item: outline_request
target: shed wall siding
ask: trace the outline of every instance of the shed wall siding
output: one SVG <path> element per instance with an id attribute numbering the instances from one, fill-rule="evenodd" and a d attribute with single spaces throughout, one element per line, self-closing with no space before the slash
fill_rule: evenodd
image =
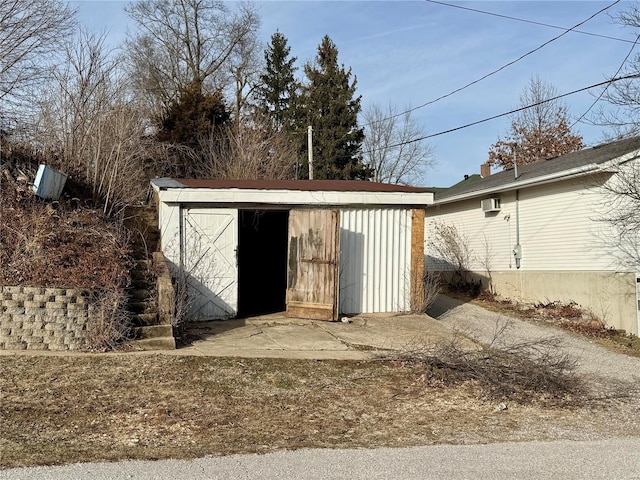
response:
<path id="1" fill-rule="evenodd" d="M 161 235 L 161 249 L 171 266 L 175 267 L 180 265 L 181 245 L 180 229 L 181 221 L 181 210 L 179 204 L 169 204 L 161 202 L 159 208 L 159 224 Z"/>
<path id="2" fill-rule="evenodd" d="M 363 208 L 361 209 L 341 209 L 340 214 L 341 227 L 340 248 L 339 308 L 341 313 L 368 313 L 408 311 L 410 307 L 411 231 L 411 210 L 406 208 Z M 159 214 L 161 234 L 161 247 L 168 261 L 175 266 L 180 265 L 181 246 L 180 233 L 180 205 L 161 202 Z"/>
<path id="3" fill-rule="evenodd" d="M 368 313 L 408 311 L 410 307 L 411 230 L 411 209 L 341 209 L 341 239 L 339 307 L 342 313 Z"/>

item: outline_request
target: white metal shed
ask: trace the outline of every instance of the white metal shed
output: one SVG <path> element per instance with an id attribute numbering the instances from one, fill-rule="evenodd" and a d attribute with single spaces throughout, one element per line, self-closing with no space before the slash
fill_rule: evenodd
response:
<path id="1" fill-rule="evenodd" d="M 196 320 L 227 318 L 287 310 L 289 316 L 334 320 L 341 314 L 409 311 L 413 298 L 420 295 L 424 263 L 424 209 L 433 202 L 433 193 L 427 189 L 359 181 L 291 180 L 280 181 L 155 179 L 151 182 L 158 204 L 162 251 L 175 270 L 184 274 L 189 286 L 190 318 Z"/>

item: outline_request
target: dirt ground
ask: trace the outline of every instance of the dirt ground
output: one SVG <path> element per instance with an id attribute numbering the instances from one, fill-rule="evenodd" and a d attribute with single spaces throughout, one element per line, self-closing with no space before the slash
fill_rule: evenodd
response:
<path id="1" fill-rule="evenodd" d="M 422 368 L 396 362 L 376 360 L 357 361 L 226 358 L 115 354 L 75 356 L 0 356 L 0 464 L 2 468 L 105 460 L 183 458 L 313 447 L 330 448 L 429 445 L 443 443 L 481 443 L 543 439 L 591 439 L 622 435 L 639 436 L 640 397 L 621 391 L 584 402 L 548 403 L 542 398 L 526 405 L 485 399 L 479 386 L 470 381 L 451 386 L 428 381 Z"/>
<path id="2" fill-rule="evenodd" d="M 189 348 L 165 354 L 133 353 L 89 354 L 0 354 L 0 468 L 131 459 L 185 458 L 305 448 L 351 448 L 394 447 L 440 444 L 470 444 L 538 440 L 591 440 L 623 436 L 640 436 L 640 383 L 637 378 L 640 359 L 603 347 L 593 340 L 534 322 L 509 319 L 511 336 L 535 344 L 540 335 L 553 334 L 562 336 L 560 347 L 578 361 L 570 377 L 577 387 L 560 393 L 539 382 L 536 391 L 521 390 L 518 396 L 487 394 L 491 390 L 476 373 L 497 357 L 477 355 L 463 376 L 439 357 L 428 363 L 416 361 L 420 341 L 448 343 L 447 329 L 465 332 L 463 350 L 478 352 L 480 343 L 491 337 L 506 315 L 444 297 L 429 319 L 431 336 L 417 336 L 409 318 L 322 325 L 290 323 L 283 325 L 272 321 L 246 322 L 234 331 L 216 331 L 227 348 L 244 349 L 251 340 L 259 358 L 235 355 L 213 356 Z M 278 358 L 292 351 L 314 354 L 319 345 L 324 345 L 326 357 Z M 491 370 L 488 382 L 510 380 L 511 370 Z M 342 356 L 347 353 L 367 353 L 366 358 Z M 395 329 L 382 328 L 387 321 L 396 321 Z M 388 339 L 405 336 L 398 346 Z M 413 350 L 401 349 L 410 343 Z M 308 334 L 306 343 L 299 339 Z"/>

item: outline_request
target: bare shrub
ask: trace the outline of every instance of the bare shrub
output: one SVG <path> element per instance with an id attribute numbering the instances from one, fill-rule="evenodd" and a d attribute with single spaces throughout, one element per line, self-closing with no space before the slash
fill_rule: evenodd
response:
<path id="1" fill-rule="evenodd" d="M 126 79 L 120 70 L 118 61 L 106 47 L 106 38 L 104 34 L 99 36 L 82 31 L 76 39 L 68 44 L 64 52 L 66 61 L 55 70 L 54 77 L 49 89 L 40 101 L 41 106 L 39 131 L 33 141 L 52 153 L 51 163 L 73 178 L 88 185 L 91 189 L 94 200 L 102 202 L 104 212 L 110 214 L 118 213 L 124 206 L 144 199 L 148 186 L 148 175 L 144 168 L 148 147 L 143 141 L 147 127 L 141 106 L 130 98 Z"/>
<path id="2" fill-rule="evenodd" d="M 495 295 L 495 291 L 493 281 L 492 271 L 493 267 L 494 254 L 493 249 L 486 235 L 483 235 L 483 239 L 482 250 L 481 254 L 477 259 L 480 264 L 486 272 L 488 281 L 488 290 L 490 294 Z"/>
<path id="3" fill-rule="evenodd" d="M 113 289 L 97 293 L 90 308 L 90 317 L 88 322 L 85 340 L 86 344 L 86 349 L 92 351 L 101 351 L 112 350 L 127 339 L 130 329 L 131 324 L 130 319 L 130 314 L 127 309 L 127 297 L 122 289 Z"/>
<path id="4" fill-rule="evenodd" d="M 476 348 L 471 347 L 469 338 L 459 333 L 453 336 L 450 342 L 433 345 L 426 345 L 395 354 L 391 358 L 403 364 L 420 367 L 426 382 L 454 385 L 466 382 L 473 382 L 479 385 L 486 399 L 494 401 L 512 401 L 524 404 L 538 402 L 553 405 L 575 405 L 584 398 L 584 387 L 580 379 L 575 375 L 576 360 L 562 351 L 563 341 L 557 337 L 544 337 L 529 341 L 508 342 L 504 335 L 511 325 L 507 322 L 497 322 L 492 341 L 486 346 L 475 341 Z"/>
<path id="5" fill-rule="evenodd" d="M 477 282 L 470 281 L 469 276 L 471 262 L 474 257 L 474 253 L 470 246 L 470 240 L 466 234 L 454 225 L 448 225 L 443 222 L 435 221 L 431 225 L 433 232 L 433 236 L 429 243 L 430 250 L 435 253 L 438 259 L 446 270 L 452 271 L 452 276 L 448 283 L 449 287 L 453 290 L 469 293 L 476 296 L 479 293 L 481 285 Z"/>
<path id="6" fill-rule="evenodd" d="M 415 296 L 412 294 L 411 299 L 412 297 L 411 313 L 425 313 L 428 308 L 434 303 L 441 291 L 441 280 L 440 275 L 436 272 L 426 271 L 423 275 L 419 301 L 417 301 Z"/>
<path id="7" fill-rule="evenodd" d="M 179 271 L 174 272 L 173 279 L 175 294 L 175 312 L 172 323 L 173 327 L 178 328 L 183 327 L 189 317 L 189 314 L 193 301 L 189 296 L 188 275 L 183 269 L 179 269 Z"/>
<path id="8" fill-rule="evenodd" d="M 295 177 L 295 170 L 297 155 L 296 147 L 284 133 L 275 131 L 269 127 L 268 120 L 256 117 L 251 124 L 243 122 L 236 126 L 222 127 L 219 134 L 214 132 L 206 138 L 201 139 L 200 145 L 202 152 L 202 156 L 198 170 L 200 176 L 207 178 L 250 179 L 291 179 Z"/>

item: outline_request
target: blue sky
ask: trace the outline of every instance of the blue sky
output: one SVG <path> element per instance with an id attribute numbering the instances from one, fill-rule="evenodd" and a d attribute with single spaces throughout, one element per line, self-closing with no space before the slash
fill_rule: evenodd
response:
<path id="1" fill-rule="evenodd" d="M 277 29 L 288 38 L 292 55 L 297 56 L 300 70 L 304 62 L 313 58 L 318 44 L 327 33 L 338 46 L 340 62 L 351 67 L 358 80 L 358 91 L 364 104 L 396 105 L 398 109 L 419 106 L 459 88 L 512 61 L 561 34 L 562 30 L 510 20 L 423 1 L 255 1 L 262 18 L 261 36 L 265 44 Z M 601 82 L 614 74 L 631 48 L 631 43 L 571 32 L 496 74 L 460 92 L 413 112 L 413 118 L 431 134 L 457 127 L 508 111 L 518 106 L 520 94 L 532 75 L 538 75 L 562 93 L 568 92 Z M 478 173 L 491 145 L 509 130 L 509 118 L 503 118 L 429 139 L 438 163 L 419 183 L 423 185 L 449 186 L 462 179 L 464 174 Z M 456 5 L 569 28 L 614 2 L 541 0 L 537 1 L 486 1 L 450 2 Z M 79 7 L 80 21 L 92 30 L 108 29 L 111 43 L 116 44 L 125 36 L 128 21 L 123 9 L 127 2 L 86 0 L 70 3 Z M 632 2 L 620 2 L 583 25 L 578 30 L 634 41 L 636 33 L 614 21 L 617 14 L 631 6 Z M 565 98 L 571 116 L 579 117 L 595 99 L 588 91 Z M 579 125 L 577 129 L 588 145 L 600 143 L 604 131 L 587 125 Z"/>

